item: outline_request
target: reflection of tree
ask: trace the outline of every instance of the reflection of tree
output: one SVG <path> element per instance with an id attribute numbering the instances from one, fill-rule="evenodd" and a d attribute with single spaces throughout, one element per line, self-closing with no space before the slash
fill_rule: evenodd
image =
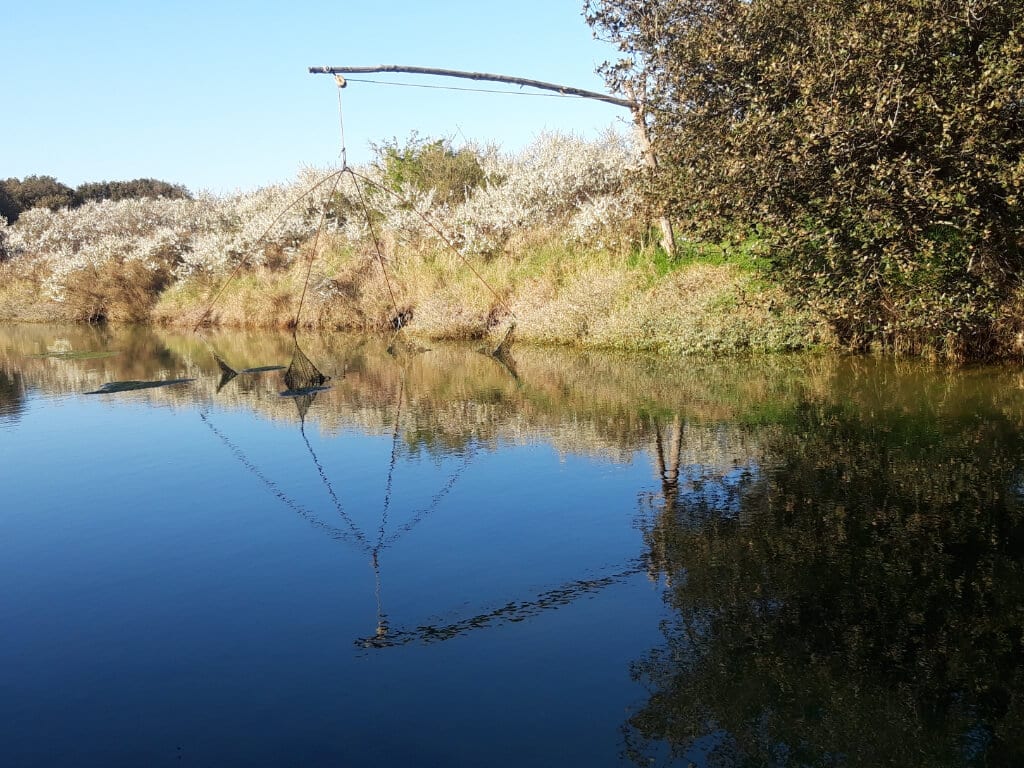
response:
<path id="1" fill-rule="evenodd" d="M 17 371 L 7 371 L 0 367 L 0 420 L 16 421 L 24 410 L 26 398 L 26 387 L 22 375 Z"/>
<path id="2" fill-rule="evenodd" d="M 655 561 L 673 577 L 668 599 L 676 615 L 666 627 L 667 644 L 635 664 L 634 675 L 652 690 L 647 705 L 628 720 L 630 754 L 645 765 L 657 742 L 668 741 L 675 755 L 695 759 L 703 751 L 715 765 L 1024 765 L 1024 509 L 1021 498 L 1024 437 L 999 413 L 949 422 L 893 409 L 873 416 L 836 406 L 798 405 L 786 427 L 764 431 L 765 468 L 740 492 L 738 514 L 709 514 L 709 497 L 692 497 L 673 488 L 671 463 L 662 466 L 665 502 L 646 536 Z"/>
<path id="3" fill-rule="evenodd" d="M 741 447 L 742 456 L 715 456 L 708 442 L 721 427 L 701 427 L 685 423 L 677 413 L 669 422 L 653 419 L 654 453 L 661 488 L 660 493 L 643 494 L 642 500 L 654 513 L 653 527 L 646 536 L 650 549 L 650 577 L 655 580 L 663 572 L 669 584 L 680 565 L 674 560 L 675 554 L 666 548 L 666 532 L 679 525 L 700 526 L 710 514 L 717 517 L 734 515 L 739 511 L 741 495 L 756 476 L 749 453 Z M 688 461 L 683 461 L 684 445 L 688 454 Z"/>

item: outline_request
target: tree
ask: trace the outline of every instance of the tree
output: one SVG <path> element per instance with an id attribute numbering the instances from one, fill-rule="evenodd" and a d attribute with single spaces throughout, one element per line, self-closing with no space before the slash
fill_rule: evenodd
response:
<path id="1" fill-rule="evenodd" d="M 9 219 L 13 221 L 22 211 L 37 207 L 46 207 L 52 210 L 56 210 L 62 207 L 74 207 L 80 203 L 73 189 L 62 183 L 52 176 L 41 176 L 33 175 L 20 180 L 16 178 L 8 178 L 2 184 L 7 194 L 14 202 L 17 208 L 17 214 Z"/>
<path id="2" fill-rule="evenodd" d="M 16 201 L 9 193 L 6 186 L 6 182 L 0 182 L 0 216 L 7 220 L 8 223 L 15 221 L 22 210 Z"/>
<path id="3" fill-rule="evenodd" d="M 807 302 L 825 312 L 848 345 L 860 348 L 876 343 L 917 352 L 932 350 L 950 357 L 980 357 L 995 351 L 992 340 L 1005 304 L 1019 287 L 1018 275 L 1024 263 L 1021 207 L 1024 179 L 1024 0 L 815 0 L 588 0 L 585 13 L 597 32 L 617 42 L 625 58 L 602 69 L 612 88 L 640 95 L 650 116 L 652 141 L 661 168 L 650 175 L 647 193 L 696 237 L 757 230 L 771 248 L 772 266 Z"/>
<path id="4" fill-rule="evenodd" d="M 109 200 L 117 201 L 125 199 L 150 198 L 164 197 L 170 199 L 192 199 L 185 186 L 150 178 L 141 178 L 128 181 L 112 181 L 90 182 L 79 185 L 76 189 L 76 194 L 83 202 Z"/>

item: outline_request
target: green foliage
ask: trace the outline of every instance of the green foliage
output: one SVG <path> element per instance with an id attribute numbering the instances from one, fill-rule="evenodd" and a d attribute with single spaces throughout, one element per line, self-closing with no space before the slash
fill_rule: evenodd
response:
<path id="1" fill-rule="evenodd" d="M 1021 206 L 1024 178 L 1024 0 L 966 3 L 955 0 L 801 2 L 797 0 L 588 0 L 587 21 L 618 43 L 626 58 L 603 69 L 611 85 L 644 101 L 660 166 L 647 180 L 647 195 L 697 237 L 717 239 L 724 231 L 761 229 L 771 245 L 778 274 L 830 319 L 843 342 L 858 348 L 876 344 L 957 358 L 985 356 L 999 307 L 1016 286 L 1024 258 Z"/>
<path id="2" fill-rule="evenodd" d="M 392 190 L 400 194 L 403 186 L 408 185 L 422 192 L 434 192 L 436 202 L 442 204 L 455 204 L 465 201 L 472 191 L 486 181 L 486 175 L 477 152 L 468 147 L 454 150 L 449 139 L 421 139 L 414 132 L 403 146 L 394 139 L 373 147 L 383 172 L 384 182 Z"/>
<path id="3" fill-rule="evenodd" d="M 184 185 L 175 184 L 150 178 L 142 178 L 129 181 L 106 181 L 85 183 L 78 186 L 75 191 L 81 201 L 121 200 L 126 199 L 151 198 L 163 197 L 170 199 L 191 199 L 190 193 Z"/>
<path id="4" fill-rule="evenodd" d="M 0 182 L 0 214 L 10 223 L 15 222 L 23 211 L 38 207 L 44 207 L 54 210 L 65 207 L 76 207 L 88 201 L 115 200 L 164 197 L 170 199 L 192 199 L 185 186 L 148 178 L 125 181 L 108 181 L 84 183 L 73 189 L 51 176 L 28 176 L 23 179 L 9 178 Z"/>
<path id="5" fill-rule="evenodd" d="M 14 215 L 5 216 L 10 221 L 15 221 L 22 211 L 37 207 L 44 207 L 54 210 L 64 207 L 74 206 L 80 203 L 74 190 L 51 176 L 28 176 L 23 179 L 9 178 L 0 183 L 4 190 L 9 201 L 4 207 Z M 9 202 L 13 202 L 13 208 Z"/>
<path id="6" fill-rule="evenodd" d="M 0 182 L 0 215 L 10 223 L 16 220 L 21 211 L 20 206 L 7 190 L 6 182 Z"/>

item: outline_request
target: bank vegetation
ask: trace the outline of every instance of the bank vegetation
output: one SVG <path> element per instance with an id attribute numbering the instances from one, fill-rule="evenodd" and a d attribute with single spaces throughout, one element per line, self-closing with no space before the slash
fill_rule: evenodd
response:
<path id="1" fill-rule="evenodd" d="M 682 244 L 682 255 L 670 260 L 649 233 L 647 214 L 634 190 L 639 159 L 630 138 L 610 132 L 594 142 L 567 135 L 544 135 L 518 154 L 415 137 L 376 146 L 376 161 L 335 177 L 332 170 L 309 169 L 292 182 L 232 195 L 90 201 L 73 208 L 38 207 L 22 212 L 17 222 L 0 230 L 4 255 L 0 305 L 8 319 L 92 322 L 148 322 L 186 327 L 199 322 L 222 326 L 387 330 L 401 318 L 409 333 L 433 339 L 479 338 L 502 332 L 514 320 L 518 338 L 543 343 L 680 353 L 789 350 L 826 344 L 831 335 L 825 324 L 767 278 L 765 257 L 756 240 Z"/>

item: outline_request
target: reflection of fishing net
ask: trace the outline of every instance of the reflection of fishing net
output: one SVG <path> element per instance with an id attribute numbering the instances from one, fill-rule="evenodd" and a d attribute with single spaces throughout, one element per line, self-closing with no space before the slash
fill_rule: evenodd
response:
<path id="1" fill-rule="evenodd" d="M 494 350 L 492 354 L 496 357 L 500 358 L 507 357 L 510 355 L 512 345 L 514 341 L 515 322 L 512 322 L 507 330 L 505 335 L 499 345 Z"/>
<path id="2" fill-rule="evenodd" d="M 318 392 L 328 389 L 325 385 L 331 378 L 318 369 L 300 348 L 296 338 L 291 362 L 285 372 L 284 379 L 287 389 L 280 394 L 284 397 L 294 398 L 301 422 L 304 422 L 305 417 Z"/>
<path id="3" fill-rule="evenodd" d="M 507 370 L 514 380 L 519 381 L 519 376 L 515 360 L 511 354 L 511 350 L 514 340 L 515 322 L 512 322 L 506 332 L 501 342 L 493 350 L 488 348 L 483 348 L 479 350 L 483 354 L 487 355 L 496 361 Z"/>
<path id="4" fill-rule="evenodd" d="M 221 372 L 221 376 L 216 389 L 217 394 L 231 381 L 238 376 L 238 372 L 228 364 L 214 351 L 213 356 Z"/>

